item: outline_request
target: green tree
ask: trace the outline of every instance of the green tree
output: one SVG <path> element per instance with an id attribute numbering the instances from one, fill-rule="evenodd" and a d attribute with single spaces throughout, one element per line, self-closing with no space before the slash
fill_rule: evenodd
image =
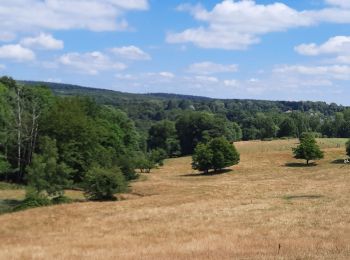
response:
<path id="1" fill-rule="evenodd" d="M 312 160 L 316 160 L 324 158 L 324 153 L 320 149 L 320 148 L 317 144 L 316 140 L 312 134 L 307 133 L 303 133 L 300 139 L 300 143 L 298 147 L 294 148 L 293 147 L 294 158 L 298 159 L 302 159 L 306 160 L 306 164 L 309 165 L 309 161 Z"/>
<path id="2" fill-rule="evenodd" d="M 169 149 L 167 145 L 168 140 L 172 140 L 176 139 L 176 131 L 174 122 L 172 122 L 168 120 L 166 120 L 158 122 L 151 127 L 148 133 L 148 149 L 151 150 L 155 149 L 160 148 L 168 152 L 169 157 L 173 152 L 174 154 L 174 147 L 169 147 L 173 149 Z"/>
<path id="3" fill-rule="evenodd" d="M 278 136 L 279 137 L 293 137 L 295 136 L 297 131 L 296 126 L 294 122 L 291 118 L 287 117 L 282 122 L 279 127 Z"/>
<path id="4" fill-rule="evenodd" d="M 218 138 L 213 138 L 210 142 L 206 144 L 202 143 L 198 144 L 192 157 L 192 168 L 200 171 L 204 171 L 206 174 L 211 168 L 215 171 L 220 170 L 227 167 L 238 164 L 240 159 L 240 156 L 234 145 L 229 143 L 224 137 L 220 137 Z"/>
<path id="5" fill-rule="evenodd" d="M 208 145 L 201 143 L 199 143 L 196 147 L 194 153 L 192 157 L 192 168 L 196 170 L 202 171 L 206 173 L 208 173 L 209 170 L 212 169 L 212 165 L 213 157 L 212 151 L 208 146 Z"/>
<path id="6" fill-rule="evenodd" d="M 85 195 L 88 199 L 93 200 L 111 200 L 115 199 L 114 195 L 117 193 L 122 192 L 126 190 L 126 182 L 124 177 L 122 173 L 119 168 L 106 169 L 98 167 L 92 167 L 87 173 L 84 178 L 84 189 Z"/>
<path id="7" fill-rule="evenodd" d="M 209 143 L 209 148 L 212 152 L 213 156 L 212 161 L 212 166 L 214 170 L 215 171 L 220 170 L 227 167 L 238 164 L 240 159 L 240 156 L 234 145 L 228 142 L 225 138 L 221 137 L 217 138 L 213 138 Z"/>
<path id="8" fill-rule="evenodd" d="M 41 154 L 34 154 L 33 159 L 31 165 L 27 169 L 27 175 L 28 185 L 36 190 L 37 194 L 38 193 L 46 192 L 49 196 L 53 197 L 62 196 L 64 193 L 64 188 L 70 184 L 69 178 L 72 171 L 66 164 L 62 163 L 58 163 L 58 153 L 56 144 L 56 140 L 53 140 L 48 137 L 43 137 L 41 141 L 40 146 Z"/>

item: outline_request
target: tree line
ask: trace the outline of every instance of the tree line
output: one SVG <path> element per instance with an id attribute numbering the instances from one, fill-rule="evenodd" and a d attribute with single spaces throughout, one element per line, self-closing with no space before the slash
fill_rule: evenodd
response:
<path id="1" fill-rule="evenodd" d="M 119 103 L 103 94 L 102 99 L 97 95 L 84 95 L 85 90 L 79 89 L 79 95 L 67 95 L 65 89 L 58 94 L 57 90 L 41 85 L 32 85 L 22 84 L 8 77 L 1 77 L 0 82 L 0 180 L 27 184 L 31 189 L 28 193 L 28 204 L 33 203 L 39 196 L 45 204 L 48 198 L 53 201 L 63 200 L 64 188 L 82 188 L 89 199 L 112 199 L 115 192 L 126 191 L 129 182 L 137 177 L 136 168 L 143 172 L 150 172 L 152 168 L 162 165 L 165 158 L 194 154 L 193 168 L 207 172 L 211 169 L 216 171 L 239 162 L 239 154 L 232 144 L 235 140 L 268 139 L 280 137 L 302 137 L 303 132 L 313 132 L 313 136 L 350 137 L 350 110 L 339 106 L 308 102 L 304 103 L 302 109 L 308 111 L 281 111 L 298 103 L 279 103 L 260 101 L 225 101 L 197 98 L 190 98 L 159 96 L 136 95 L 126 94 Z M 106 91 L 94 90 L 99 94 Z"/>

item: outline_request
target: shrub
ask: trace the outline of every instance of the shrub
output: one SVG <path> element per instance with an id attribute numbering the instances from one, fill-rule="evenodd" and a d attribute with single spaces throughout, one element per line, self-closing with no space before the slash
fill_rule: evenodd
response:
<path id="1" fill-rule="evenodd" d="M 59 196 L 52 199 L 52 201 L 53 204 L 64 204 L 71 203 L 74 201 L 70 198 L 65 196 Z"/>
<path id="2" fill-rule="evenodd" d="M 52 204 L 50 199 L 44 194 L 43 193 L 39 193 L 33 189 L 32 190 L 31 188 L 26 191 L 26 196 L 24 200 L 19 205 L 14 208 L 14 211 L 24 210 L 26 209 L 44 206 L 48 206 Z"/>
<path id="3" fill-rule="evenodd" d="M 159 149 L 152 150 L 149 155 L 149 160 L 153 162 L 154 164 L 158 164 L 159 166 L 163 166 L 164 163 L 163 162 L 167 157 L 167 152 L 165 150 L 158 148 Z"/>
<path id="4" fill-rule="evenodd" d="M 120 192 L 124 191 L 126 188 L 126 182 L 124 177 L 119 168 L 108 169 L 104 169 L 99 167 L 94 167 L 89 170 L 84 178 L 84 192 L 86 197 L 91 200 L 111 200 L 115 199 L 114 194 Z"/>
<path id="5" fill-rule="evenodd" d="M 133 161 L 131 157 L 126 156 L 126 155 L 119 158 L 118 157 L 117 163 L 126 180 L 128 181 L 133 180 L 138 178 L 138 174 L 135 171 L 135 166 Z"/>

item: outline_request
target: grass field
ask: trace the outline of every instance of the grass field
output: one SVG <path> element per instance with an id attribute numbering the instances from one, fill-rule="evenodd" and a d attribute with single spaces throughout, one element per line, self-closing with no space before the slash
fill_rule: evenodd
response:
<path id="1" fill-rule="evenodd" d="M 167 160 L 164 167 L 156 170 L 140 181 L 132 183 L 132 192 L 121 196 L 122 200 L 117 202 L 95 203 L 77 203 L 29 210 L 0 216 L 0 259 L 257 259 L 350 259 L 350 167 L 340 163 L 340 159 L 345 159 L 344 139 L 320 139 L 319 142 L 325 151 L 325 159 L 318 162 L 316 166 L 306 167 L 299 161 L 292 158 L 291 149 L 298 141 L 288 140 L 261 142 L 242 142 L 235 144 L 241 154 L 241 163 L 223 174 L 205 176 L 193 171 L 190 165 L 192 159 L 188 157 Z M 23 197 L 23 190 L 1 190 L 0 199 Z"/>

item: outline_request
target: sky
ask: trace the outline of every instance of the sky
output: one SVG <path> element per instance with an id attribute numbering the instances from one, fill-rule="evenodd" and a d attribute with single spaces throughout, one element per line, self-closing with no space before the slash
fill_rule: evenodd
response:
<path id="1" fill-rule="evenodd" d="M 350 105 L 350 0 L 310 0 L 306 1 L 284 0 L 242 0 L 170 0 L 0 0 L 0 75 L 7 75 L 19 80 L 33 80 L 64 83 L 136 93 L 151 93 L 155 92 L 187 94 L 221 98 L 280 100 L 307 100 Z"/>

